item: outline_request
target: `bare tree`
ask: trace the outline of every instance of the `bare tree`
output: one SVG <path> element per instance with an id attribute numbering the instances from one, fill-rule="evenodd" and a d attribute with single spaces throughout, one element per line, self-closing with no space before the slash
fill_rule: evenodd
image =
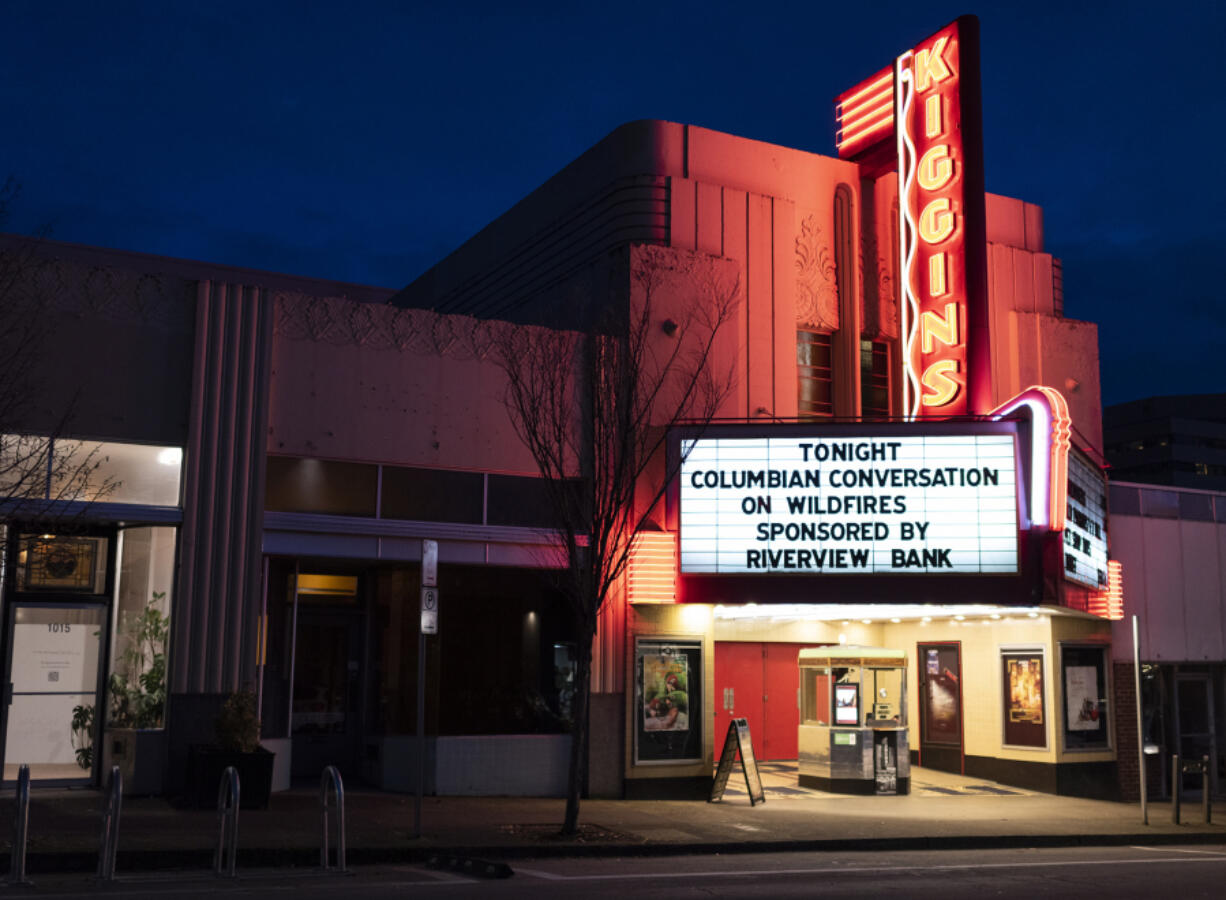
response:
<path id="1" fill-rule="evenodd" d="M 495 354 L 507 378 L 506 404 L 516 430 L 529 449 L 545 481 L 560 549 L 564 556 L 563 591 L 571 604 L 577 633 L 577 666 L 564 835 L 577 831 L 580 795 L 586 776 L 592 647 L 601 610 L 627 569 L 634 534 L 651 524 L 681 461 L 667 453 L 668 430 L 676 424 L 705 424 L 718 414 L 734 388 L 732 354 L 719 351 L 735 340 L 731 326 L 740 298 L 740 284 L 726 261 L 647 245 L 631 249 L 629 296 L 614 297 L 587 332 L 508 326 L 500 331 Z"/>
<path id="2" fill-rule="evenodd" d="M 78 442 L 63 439 L 75 404 L 70 400 L 61 409 L 47 410 L 48 398 L 42 396 L 42 370 L 48 363 L 56 299 L 49 295 L 46 275 L 56 264 L 40 253 L 41 237 L 5 236 L 0 244 L 0 525 L 12 516 L 63 524 L 69 516 L 69 501 L 103 498 L 115 485 L 95 477 L 102 460 L 96 452 L 83 451 Z M 0 188 L 0 233 L 21 190 L 11 177 Z"/>

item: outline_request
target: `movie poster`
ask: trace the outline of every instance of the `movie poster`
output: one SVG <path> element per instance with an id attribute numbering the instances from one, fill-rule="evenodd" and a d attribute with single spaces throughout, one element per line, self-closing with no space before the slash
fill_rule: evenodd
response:
<path id="1" fill-rule="evenodd" d="M 1013 657 L 1006 659 L 1008 687 L 1008 716 L 1011 723 L 1025 722 L 1042 726 L 1044 720 L 1042 685 L 1041 657 Z"/>
<path id="2" fill-rule="evenodd" d="M 685 655 L 643 655 L 642 660 L 643 694 L 643 727 L 646 732 L 676 732 L 689 730 L 689 711 L 688 690 L 689 680 L 688 661 Z"/>
<path id="3" fill-rule="evenodd" d="M 1097 670 L 1095 666 L 1066 666 L 1064 670 L 1066 697 L 1067 725 L 1068 731 L 1095 731 L 1101 727 L 1101 723 L 1098 705 Z"/>
<path id="4" fill-rule="evenodd" d="M 1040 748 L 1047 746 L 1048 738 L 1045 711 L 1044 658 L 1041 651 L 1034 650 L 1014 651 L 1002 651 L 1002 693 L 1004 741 L 1005 745 Z"/>
<path id="5" fill-rule="evenodd" d="M 677 639 L 637 638 L 635 650 L 635 707 L 633 719 L 634 757 L 636 764 L 670 764 L 700 762 L 704 759 L 703 734 L 703 651 L 701 639 Z"/>

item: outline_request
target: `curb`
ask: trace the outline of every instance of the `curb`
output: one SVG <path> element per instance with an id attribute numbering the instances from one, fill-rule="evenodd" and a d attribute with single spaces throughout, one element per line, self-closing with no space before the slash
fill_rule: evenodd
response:
<path id="1" fill-rule="evenodd" d="M 801 852 L 914 851 L 1053 848 L 1058 847 L 1110 847 L 1132 845 L 1226 844 L 1226 834 L 1195 832 L 1185 834 L 1159 833 L 1059 835 L 974 835 L 714 842 L 576 845 L 548 844 L 348 848 L 346 865 L 415 864 L 451 867 L 454 860 L 479 862 L 483 866 L 500 866 L 503 860 L 543 858 L 606 858 Z M 173 869 L 211 870 L 213 851 L 200 849 L 119 850 L 116 869 L 120 874 Z M 238 849 L 238 869 L 285 868 L 316 869 L 319 861 L 319 847 Z M 31 875 L 94 872 L 98 859 L 96 851 L 62 851 L 35 851 L 27 854 L 27 870 Z M 9 868 L 9 854 L 0 855 L 0 872 Z"/>

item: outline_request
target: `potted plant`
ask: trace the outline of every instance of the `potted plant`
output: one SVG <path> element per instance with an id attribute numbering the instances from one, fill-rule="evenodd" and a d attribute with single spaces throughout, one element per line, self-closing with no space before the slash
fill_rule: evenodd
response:
<path id="1" fill-rule="evenodd" d="M 215 743 L 211 745 L 196 745 L 190 748 L 190 798 L 198 808 L 210 808 L 216 805 L 220 780 L 226 768 L 233 766 L 238 772 L 240 783 L 240 807 L 244 809 L 267 809 L 271 791 L 274 754 L 259 745 L 260 723 L 256 711 L 256 699 L 252 690 L 242 689 L 227 696 L 215 721 Z"/>
<path id="2" fill-rule="evenodd" d="M 108 684 L 107 724 L 103 744 L 103 779 L 107 777 L 112 765 L 118 765 L 123 776 L 125 794 L 152 794 L 162 791 L 165 748 L 164 717 L 167 692 L 166 648 L 170 627 L 169 617 L 162 613 L 166 592 L 154 592 L 150 603 L 138 614 L 125 616 L 117 633 L 117 640 L 126 642 L 115 671 L 111 674 Z"/>

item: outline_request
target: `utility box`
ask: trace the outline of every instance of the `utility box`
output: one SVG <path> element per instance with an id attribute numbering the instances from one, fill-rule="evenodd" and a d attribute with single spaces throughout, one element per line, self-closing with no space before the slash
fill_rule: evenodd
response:
<path id="1" fill-rule="evenodd" d="M 800 650 L 798 662 L 801 688 L 801 713 L 799 729 L 799 786 L 850 794 L 909 794 L 909 748 L 906 715 L 906 657 L 904 651 L 881 648 L 850 646 L 832 646 Z"/>

